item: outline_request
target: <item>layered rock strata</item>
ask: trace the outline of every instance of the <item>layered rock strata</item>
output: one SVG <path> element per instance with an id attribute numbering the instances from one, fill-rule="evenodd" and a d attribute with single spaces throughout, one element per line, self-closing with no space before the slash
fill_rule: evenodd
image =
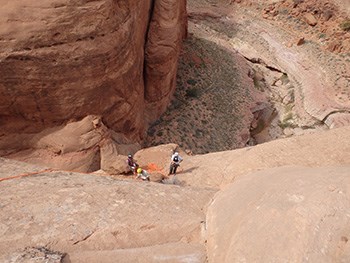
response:
<path id="1" fill-rule="evenodd" d="M 176 66 L 182 38 L 186 35 L 186 0 L 156 0 L 138 1 L 134 0 L 66 1 L 59 0 L 49 1 L 15 0 L 10 2 L 1 0 L 0 18 L 0 128 L 3 134 L 21 131 L 38 132 L 48 127 L 59 125 L 71 119 L 79 120 L 88 115 L 101 115 L 107 126 L 115 131 L 120 132 L 136 140 L 141 139 L 148 121 L 157 118 L 165 108 L 175 87 Z M 149 104 L 152 111 L 145 111 Z"/>

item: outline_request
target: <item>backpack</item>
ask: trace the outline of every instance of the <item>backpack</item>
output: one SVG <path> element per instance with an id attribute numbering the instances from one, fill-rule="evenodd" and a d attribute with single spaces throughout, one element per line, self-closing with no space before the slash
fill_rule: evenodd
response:
<path id="1" fill-rule="evenodd" d="M 178 156 L 174 156 L 173 160 L 174 162 L 178 162 L 179 160 Z"/>

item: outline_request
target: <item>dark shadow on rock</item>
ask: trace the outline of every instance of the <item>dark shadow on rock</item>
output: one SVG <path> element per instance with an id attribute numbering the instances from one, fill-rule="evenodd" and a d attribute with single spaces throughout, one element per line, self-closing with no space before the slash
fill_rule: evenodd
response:
<path id="1" fill-rule="evenodd" d="M 69 258 L 69 254 L 65 254 L 65 255 L 62 260 L 62 263 L 71 263 L 70 256 Z"/>
<path id="2" fill-rule="evenodd" d="M 199 168 L 199 166 L 195 166 L 195 167 L 188 168 L 185 170 L 181 170 L 177 173 L 179 174 L 180 173 L 188 173 L 193 171 Z"/>
<path id="3" fill-rule="evenodd" d="M 184 186 L 184 182 L 182 182 L 179 180 L 178 179 L 176 175 L 172 175 L 170 176 L 169 177 L 169 178 L 164 179 L 160 182 L 163 184 L 172 185 Z"/>

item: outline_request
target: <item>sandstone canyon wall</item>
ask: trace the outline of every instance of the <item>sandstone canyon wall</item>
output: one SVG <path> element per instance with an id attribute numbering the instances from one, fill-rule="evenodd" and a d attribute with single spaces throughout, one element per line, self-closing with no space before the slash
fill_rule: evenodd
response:
<path id="1" fill-rule="evenodd" d="M 63 124 L 68 120 L 79 120 L 88 115 L 100 115 L 107 126 L 115 131 L 124 133 L 134 140 L 140 140 L 149 120 L 157 118 L 165 108 L 175 86 L 176 67 L 181 41 L 186 33 L 186 0 L 149 0 L 145 1 L 131 0 L 103 0 L 97 1 L 83 0 L 79 1 L 69 0 L 46 0 L 38 2 L 31 0 L 19 0 L 9 1 L 1 0 L 0 24 L 0 128 L 3 134 L 23 132 L 37 133 L 45 128 Z M 147 107 L 153 111 L 146 111 Z"/>

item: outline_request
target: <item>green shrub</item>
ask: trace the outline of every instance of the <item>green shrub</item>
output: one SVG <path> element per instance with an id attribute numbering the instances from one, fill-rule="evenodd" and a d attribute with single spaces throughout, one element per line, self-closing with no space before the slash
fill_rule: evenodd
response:
<path id="1" fill-rule="evenodd" d="M 350 21 L 349 19 L 344 21 L 339 25 L 342 30 L 346 31 L 350 31 Z"/>
<path id="2" fill-rule="evenodd" d="M 187 97 L 196 98 L 200 97 L 199 96 L 199 90 L 196 88 L 192 88 L 187 90 L 186 89 L 186 93 Z"/>
<path id="3" fill-rule="evenodd" d="M 290 111 L 289 113 L 285 115 L 283 119 L 283 123 L 286 123 L 292 120 L 293 119 L 293 115 Z"/>
<path id="4" fill-rule="evenodd" d="M 286 127 L 294 128 L 298 127 L 293 121 L 293 114 L 294 113 L 290 112 L 286 114 L 283 119 L 278 121 L 278 126 L 283 129 L 288 128 Z"/>
<path id="5" fill-rule="evenodd" d="M 189 79 L 188 81 L 187 79 L 187 83 L 190 85 L 194 85 L 198 82 L 197 81 L 193 79 Z"/>
<path id="6" fill-rule="evenodd" d="M 289 122 L 284 122 L 280 121 L 279 120 L 278 125 L 281 129 L 284 129 L 290 127 L 292 128 L 294 126 Z"/>
<path id="7" fill-rule="evenodd" d="M 284 85 L 289 83 L 290 82 L 289 79 L 288 75 L 285 73 L 284 72 L 280 79 Z"/>
<path id="8" fill-rule="evenodd" d="M 254 87 L 259 90 L 261 89 L 260 83 L 258 79 L 254 76 L 253 80 L 254 84 Z"/>

